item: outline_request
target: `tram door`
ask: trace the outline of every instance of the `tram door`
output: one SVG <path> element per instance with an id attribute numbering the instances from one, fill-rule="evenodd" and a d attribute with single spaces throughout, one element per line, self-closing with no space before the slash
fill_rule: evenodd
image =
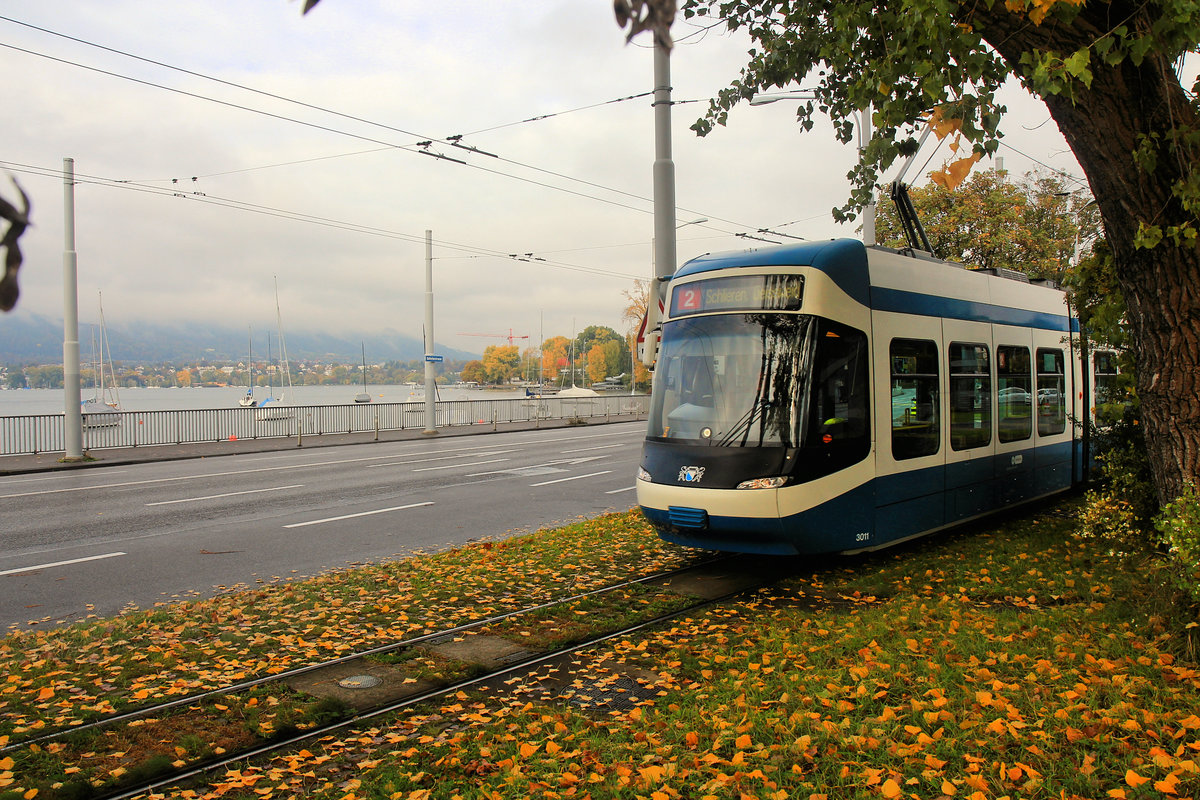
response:
<path id="1" fill-rule="evenodd" d="M 873 316 L 877 432 L 876 495 L 874 545 L 900 539 L 944 525 L 945 454 L 944 359 L 941 319 L 877 311 Z"/>
<path id="2" fill-rule="evenodd" d="M 994 488 L 994 462 L 997 441 L 994 432 L 995 386 L 995 355 L 991 324 L 948 319 L 943 321 L 947 394 L 948 448 L 946 452 L 946 482 L 945 505 L 946 522 L 951 523 L 992 511 L 996 503 Z"/>
<path id="3" fill-rule="evenodd" d="M 1031 329 L 994 325 L 996 392 L 996 427 L 997 441 L 994 468 L 997 505 L 1006 505 L 1022 501 L 1037 495 L 1036 478 L 1036 421 L 1037 403 L 1035 378 L 1035 350 Z"/>

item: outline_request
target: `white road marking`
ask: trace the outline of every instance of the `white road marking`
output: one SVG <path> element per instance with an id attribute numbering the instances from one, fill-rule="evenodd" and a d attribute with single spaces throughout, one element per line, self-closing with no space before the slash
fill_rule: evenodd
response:
<path id="1" fill-rule="evenodd" d="M 582 452 L 600 449 L 609 449 L 629 446 L 626 444 L 611 444 L 609 445 L 605 445 L 562 451 L 561 452 L 565 454 L 569 453 Z"/>
<path id="2" fill-rule="evenodd" d="M 369 468 L 382 467 L 401 466 L 434 461 L 440 461 L 465 458 L 467 455 L 479 457 L 506 454 L 516 452 L 520 452 L 515 450 L 503 450 L 479 453 L 460 453 L 452 455 L 404 461 L 391 462 L 380 464 L 371 464 L 366 466 Z"/>
<path id="3" fill-rule="evenodd" d="M 472 467 L 484 464 L 497 463 L 509 461 L 511 459 L 492 459 L 483 461 L 468 463 L 463 463 L 413 469 L 412 472 L 418 472 L 451 469 L 465 467 Z"/>
<path id="4" fill-rule="evenodd" d="M 634 490 L 638 487 L 634 486 L 631 486 L 624 488 L 610 491 L 606 491 L 605 494 L 614 494 L 621 493 Z"/>
<path id="5" fill-rule="evenodd" d="M 284 525 L 283 528 L 295 528 L 354 518 L 367 516 L 401 510 L 434 505 L 432 501 L 417 503 L 412 504 L 344 515 L 334 517 Z"/>
<path id="6" fill-rule="evenodd" d="M 564 482 L 588 478 L 611 473 L 611 470 L 607 470 L 599 472 L 583 475 L 564 478 L 532 484 L 529 486 L 533 487 L 537 487 Z"/>
<path id="7" fill-rule="evenodd" d="M 16 479 L 6 479 L 0 480 L 0 485 L 16 485 L 51 480 L 60 480 L 67 476 L 60 473 L 58 474 L 53 474 L 40 477 Z M 109 470 L 105 469 L 104 475 L 123 474 L 129 470 Z M 78 471 L 72 474 L 78 476 Z"/>
<path id="8" fill-rule="evenodd" d="M 470 474 L 466 477 L 471 477 L 503 473 L 514 474 L 519 474 L 523 471 L 566 464 L 579 464 L 602 459 L 607 456 L 600 456 L 584 457 L 569 459 L 559 459 L 539 464 L 530 465 L 514 469 L 496 470 Z"/>
<path id="9" fill-rule="evenodd" d="M 127 555 L 123 552 L 114 552 L 106 554 L 61 561 L 48 563 L 26 567 L 0 571 L 0 576 L 23 573 L 55 567 L 93 561 Z"/>
<path id="10" fill-rule="evenodd" d="M 284 486 L 219 494 L 206 496 L 146 503 L 145 506 L 155 506 L 200 501 L 235 496 L 269 492 L 303 487 L 302 484 Z"/>

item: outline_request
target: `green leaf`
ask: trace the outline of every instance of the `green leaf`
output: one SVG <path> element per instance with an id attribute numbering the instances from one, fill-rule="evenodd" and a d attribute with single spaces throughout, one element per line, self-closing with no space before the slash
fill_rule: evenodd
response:
<path id="1" fill-rule="evenodd" d="M 1144 222 L 1140 222 L 1134 241 L 1135 247 L 1142 249 L 1152 249 L 1158 245 L 1163 239 L 1163 231 L 1161 226 L 1154 225 L 1150 225 Z"/>
<path id="2" fill-rule="evenodd" d="M 1064 66 L 1069 74 L 1081 80 L 1086 86 L 1090 88 L 1092 81 L 1092 73 L 1089 67 L 1090 59 L 1090 51 L 1086 48 L 1081 48 L 1064 61 Z"/>

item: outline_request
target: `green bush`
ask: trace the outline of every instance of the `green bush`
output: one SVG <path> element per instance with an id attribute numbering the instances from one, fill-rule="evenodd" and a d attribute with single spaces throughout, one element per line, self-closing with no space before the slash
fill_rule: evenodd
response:
<path id="1" fill-rule="evenodd" d="M 1200 602 L 1200 498 L 1194 485 L 1188 482 L 1182 495 L 1164 506 L 1154 523 L 1170 555 L 1179 586 L 1195 601 Z"/>
<path id="2" fill-rule="evenodd" d="M 1146 448 L 1135 409 L 1130 408 L 1118 422 L 1103 430 L 1094 430 L 1092 440 L 1098 466 L 1098 485 L 1087 492 L 1085 506 L 1081 519 L 1080 535 L 1105 542 L 1113 553 L 1143 553 L 1154 541 L 1153 521 L 1159 510 L 1157 494 L 1154 488 Z"/>

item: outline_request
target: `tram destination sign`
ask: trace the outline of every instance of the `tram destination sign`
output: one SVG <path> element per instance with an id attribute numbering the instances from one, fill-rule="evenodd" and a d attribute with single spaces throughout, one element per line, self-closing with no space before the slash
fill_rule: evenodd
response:
<path id="1" fill-rule="evenodd" d="M 751 275 L 714 278 L 690 282 L 673 289 L 670 313 L 672 317 L 703 313 L 738 311 L 795 311 L 800 309 L 802 304 L 804 281 L 803 276 L 794 274 L 778 275 Z"/>

